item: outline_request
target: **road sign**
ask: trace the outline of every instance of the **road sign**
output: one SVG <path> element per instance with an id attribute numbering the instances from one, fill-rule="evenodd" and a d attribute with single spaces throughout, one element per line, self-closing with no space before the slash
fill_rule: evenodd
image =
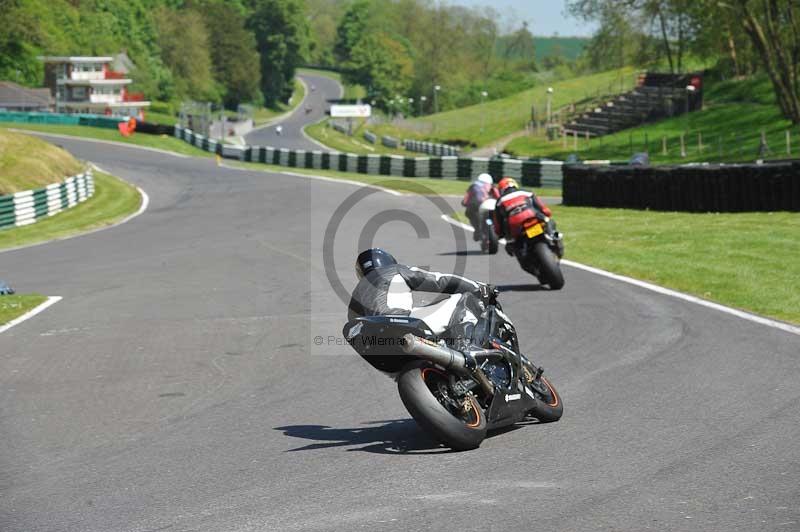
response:
<path id="1" fill-rule="evenodd" d="M 367 104 L 361 105 L 332 105 L 330 112 L 331 117 L 338 118 L 365 118 L 371 116 L 371 106 Z"/>

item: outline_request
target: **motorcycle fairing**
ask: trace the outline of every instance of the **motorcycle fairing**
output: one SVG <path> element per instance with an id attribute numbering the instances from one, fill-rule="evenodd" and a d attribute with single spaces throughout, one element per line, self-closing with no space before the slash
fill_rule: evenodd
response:
<path id="1" fill-rule="evenodd" d="M 347 323 L 342 330 L 344 338 L 358 354 L 379 371 L 392 374 L 399 372 L 405 365 L 417 358 L 406 353 L 402 349 L 404 335 L 408 333 L 428 339 L 436 338 L 433 332 L 423 320 L 403 315 L 383 315 L 356 318 Z"/>

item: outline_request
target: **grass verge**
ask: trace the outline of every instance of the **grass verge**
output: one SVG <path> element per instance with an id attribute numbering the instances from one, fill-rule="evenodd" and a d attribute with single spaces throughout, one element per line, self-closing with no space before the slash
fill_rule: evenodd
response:
<path id="1" fill-rule="evenodd" d="M 409 193 L 447 195 L 462 196 L 469 185 L 468 181 L 463 181 L 427 178 L 412 178 L 389 176 L 378 176 L 347 172 L 287 167 L 257 163 L 251 163 L 234 161 L 234 165 L 245 169 L 279 173 L 291 172 L 311 176 L 320 176 L 346 180 L 383 187 L 394 191 Z M 523 187 L 545 197 L 561 197 L 561 189 L 545 188 L 535 188 Z"/>
<path id="2" fill-rule="evenodd" d="M 60 148 L 37 138 L 0 129 L 0 195 L 40 188 L 81 172 L 83 167 L 71 154 Z"/>
<path id="3" fill-rule="evenodd" d="M 275 107 L 260 107 L 255 110 L 253 118 L 255 127 L 268 123 L 271 120 L 280 115 L 294 111 L 305 97 L 305 90 L 303 84 L 295 78 L 294 83 L 294 89 L 292 95 L 287 103 L 278 102 Z"/>
<path id="4" fill-rule="evenodd" d="M 799 248 L 797 238 L 800 233 L 800 214 L 784 212 L 764 213 L 719 213 L 697 214 L 553 206 L 554 216 L 565 235 L 566 258 L 603 269 L 688 293 L 726 305 L 800 325 L 800 292 L 795 287 L 800 274 Z"/>
<path id="5" fill-rule="evenodd" d="M 0 230 L 0 249 L 12 248 L 66 237 L 113 224 L 137 211 L 141 204 L 141 196 L 135 187 L 115 177 L 99 172 L 94 172 L 95 194 L 87 201 L 52 217 L 43 219 L 31 225 Z"/>
<path id="6" fill-rule="evenodd" d="M 379 142 L 375 144 L 371 144 L 363 138 L 364 131 L 371 129 L 366 127 L 364 121 L 360 120 L 354 122 L 353 136 L 349 136 L 333 129 L 329 125 L 329 119 L 324 121 L 307 126 L 304 130 L 310 137 L 334 150 L 347 153 L 366 154 L 391 154 L 409 156 L 424 156 L 424 154 L 411 152 L 401 149 L 394 149 L 384 146 Z"/>
<path id="7" fill-rule="evenodd" d="M 47 300 L 47 297 L 38 294 L 14 295 L 6 295 L 0 296 L 0 325 L 3 325 L 28 312 Z"/>
<path id="8" fill-rule="evenodd" d="M 117 142 L 133 145 L 160 149 L 186 155 L 206 157 L 213 157 L 213 154 L 204 151 L 174 137 L 163 135 L 135 134 L 129 137 L 123 137 L 117 130 L 84 126 L 70 125 L 35 124 L 5 123 L 0 129 L 7 128 L 35 131 L 85 138 Z"/>

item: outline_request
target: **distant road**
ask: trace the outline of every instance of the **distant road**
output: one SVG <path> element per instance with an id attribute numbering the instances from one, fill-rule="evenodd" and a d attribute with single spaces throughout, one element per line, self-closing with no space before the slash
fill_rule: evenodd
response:
<path id="1" fill-rule="evenodd" d="M 323 119 L 326 115 L 325 111 L 331 106 L 327 100 L 342 98 L 343 90 L 342 86 L 336 81 L 328 77 L 308 74 L 297 74 L 305 83 L 307 88 L 304 100 L 293 113 L 280 122 L 282 129 L 281 135 L 277 134 L 275 129 L 276 123 L 255 130 L 246 135 L 245 139 L 248 144 L 291 149 L 319 150 L 323 147 L 302 134 L 302 129 L 307 125 L 315 123 Z M 310 112 L 306 113 L 306 106 L 311 108 Z"/>

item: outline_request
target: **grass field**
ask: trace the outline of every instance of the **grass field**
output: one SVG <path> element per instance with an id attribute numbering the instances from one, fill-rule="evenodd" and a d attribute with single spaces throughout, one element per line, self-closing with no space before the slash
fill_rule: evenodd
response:
<path id="1" fill-rule="evenodd" d="M 292 168 L 256 163 L 233 162 L 233 165 L 244 168 L 267 172 L 290 172 L 307 175 L 328 177 L 337 179 L 341 179 L 379 186 L 396 191 L 412 193 L 462 196 L 469 185 L 467 181 L 462 181 L 426 178 L 410 178 L 387 176 L 377 176 L 354 173 L 312 169 Z M 537 194 L 547 197 L 561 197 L 561 189 L 522 187 L 527 190 L 534 190 Z"/>
<path id="2" fill-rule="evenodd" d="M 4 295 L 0 296 L 0 325 L 3 325 L 31 310 L 45 301 L 47 297 L 37 294 L 16 295 Z"/>
<path id="3" fill-rule="evenodd" d="M 60 148 L 32 136 L 15 133 L 0 129 L 0 195 L 4 195 L 46 186 L 61 181 L 67 177 L 80 173 L 83 167 L 71 154 Z"/>
<path id="4" fill-rule="evenodd" d="M 543 84 L 511 96 L 472 106 L 417 118 L 409 121 L 409 127 L 402 129 L 388 124 L 373 127 L 375 133 L 386 134 L 400 138 L 426 138 L 448 143 L 465 143 L 482 146 L 522 129 L 531 118 L 532 106 L 536 107 L 538 117 L 544 117 L 547 97 L 547 85 Z M 636 72 L 632 67 L 605 72 L 552 83 L 553 91 L 551 106 L 553 110 L 601 94 L 618 93 L 622 89 L 628 90 L 634 85 Z"/>
<path id="5" fill-rule="evenodd" d="M 565 233 L 566 254 L 565 258 L 688 293 L 727 305 L 789 322 L 800 323 L 800 292 L 797 288 L 797 281 L 800 277 L 800 213 L 776 212 L 772 213 L 699 214 L 673 213 L 615 209 L 600 209 L 554 206 L 553 211 L 560 230 Z"/>
<path id="6" fill-rule="evenodd" d="M 206 157 L 213 157 L 213 154 L 204 151 L 174 137 L 144 134 L 135 134 L 129 137 L 123 137 L 117 130 L 84 126 L 72 125 L 30 124 L 19 124 L 15 123 L 0 125 L 0 131 L 6 128 L 35 131 L 65 135 L 83 138 L 112 141 L 134 145 L 161 149 L 187 155 Z"/>
<path id="7" fill-rule="evenodd" d="M 70 236 L 90 230 L 110 225 L 137 211 L 141 204 L 141 196 L 135 187 L 115 177 L 99 172 L 94 172 L 95 193 L 88 201 L 50 218 L 46 218 L 31 225 L 0 230 L 0 249 L 6 249 Z"/>
<path id="8" fill-rule="evenodd" d="M 763 77 L 748 80 L 711 83 L 706 92 L 704 110 L 587 141 L 579 138 L 575 149 L 574 139 L 569 138 L 565 149 L 562 140 L 548 141 L 542 136 L 526 136 L 513 141 L 506 149 L 516 155 L 549 157 L 564 160 L 570 153 L 576 153 L 583 159 L 628 160 L 634 152 L 648 151 L 652 163 L 662 164 L 706 161 L 751 161 L 760 158 L 759 147 L 763 130 L 771 152 L 763 158 L 782 158 L 790 156 L 786 149 L 786 131 L 790 133 L 792 154 L 796 157 L 800 152 L 800 129 L 781 117 L 769 81 Z M 682 158 L 680 146 L 682 133 L 687 156 Z M 666 153 L 662 152 L 666 142 Z"/>

